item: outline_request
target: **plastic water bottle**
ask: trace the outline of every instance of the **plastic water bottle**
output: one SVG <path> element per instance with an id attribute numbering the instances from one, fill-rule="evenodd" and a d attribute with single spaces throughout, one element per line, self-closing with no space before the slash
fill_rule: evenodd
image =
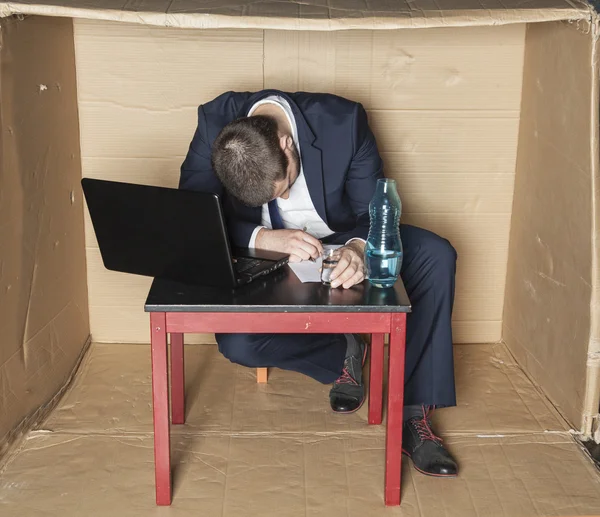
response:
<path id="1" fill-rule="evenodd" d="M 371 284 L 377 287 L 385 288 L 393 286 L 400 273 L 403 255 L 403 250 L 399 230 L 399 223 L 401 212 L 401 201 L 397 192 L 395 180 L 387 179 L 378 179 L 375 193 L 369 205 L 370 219 L 370 228 L 366 245 L 366 263 L 368 278 Z"/>

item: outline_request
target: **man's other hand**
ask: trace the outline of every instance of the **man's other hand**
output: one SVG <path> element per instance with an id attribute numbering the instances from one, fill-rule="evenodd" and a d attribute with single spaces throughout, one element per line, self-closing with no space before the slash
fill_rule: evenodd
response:
<path id="1" fill-rule="evenodd" d="M 299 262 L 311 259 L 317 259 L 323 251 L 322 243 L 316 238 L 301 230 L 293 230 L 289 229 L 279 230 L 270 230 L 262 228 L 257 234 L 255 244 L 256 248 L 290 254 L 289 262 Z"/>
<path id="2" fill-rule="evenodd" d="M 363 281 L 365 277 L 364 254 L 364 242 L 360 241 L 353 241 L 339 249 L 340 256 L 338 264 L 331 274 L 331 287 L 335 288 L 341 286 L 347 289 Z"/>

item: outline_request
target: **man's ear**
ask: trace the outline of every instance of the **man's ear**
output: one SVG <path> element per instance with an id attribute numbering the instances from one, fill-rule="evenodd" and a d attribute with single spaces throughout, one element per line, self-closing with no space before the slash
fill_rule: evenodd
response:
<path id="1" fill-rule="evenodd" d="M 293 138 L 289 135 L 282 135 L 279 140 L 280 146 L 282 150 L 291 149 L 293 145 Z"/>

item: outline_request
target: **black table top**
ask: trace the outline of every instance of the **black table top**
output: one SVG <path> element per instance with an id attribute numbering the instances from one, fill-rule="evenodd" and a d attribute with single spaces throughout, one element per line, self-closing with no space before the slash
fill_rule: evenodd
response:
<path id="1" fill-rule="evenodd" d="M 318 283 L 302 283 L 287 266 L 277 272 L 256 280 L 237 289 L 217 288 L 189 285 L 162 279 L 154 279 L 145 304 L 145 312 L 381 312 L 411 312 L 410 303 L 402 281 L 398 280 L 393 288 L 384 289 L 373 287 L 366 281 L 347 290 L 341 288 L 333 289 Z"/>

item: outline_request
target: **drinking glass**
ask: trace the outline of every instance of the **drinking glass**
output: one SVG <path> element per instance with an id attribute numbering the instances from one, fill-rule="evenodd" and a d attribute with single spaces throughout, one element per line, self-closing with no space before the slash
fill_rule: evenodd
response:
<path id="1" fill-rule="evenodd" d="M 321 256 L 322 260 L 321 279 L 323 285 L 330 286 L 331 284 L 331 274 L 337 265 L 339 261 L 339 251 L 336 249 L 325 249 Z"/>

